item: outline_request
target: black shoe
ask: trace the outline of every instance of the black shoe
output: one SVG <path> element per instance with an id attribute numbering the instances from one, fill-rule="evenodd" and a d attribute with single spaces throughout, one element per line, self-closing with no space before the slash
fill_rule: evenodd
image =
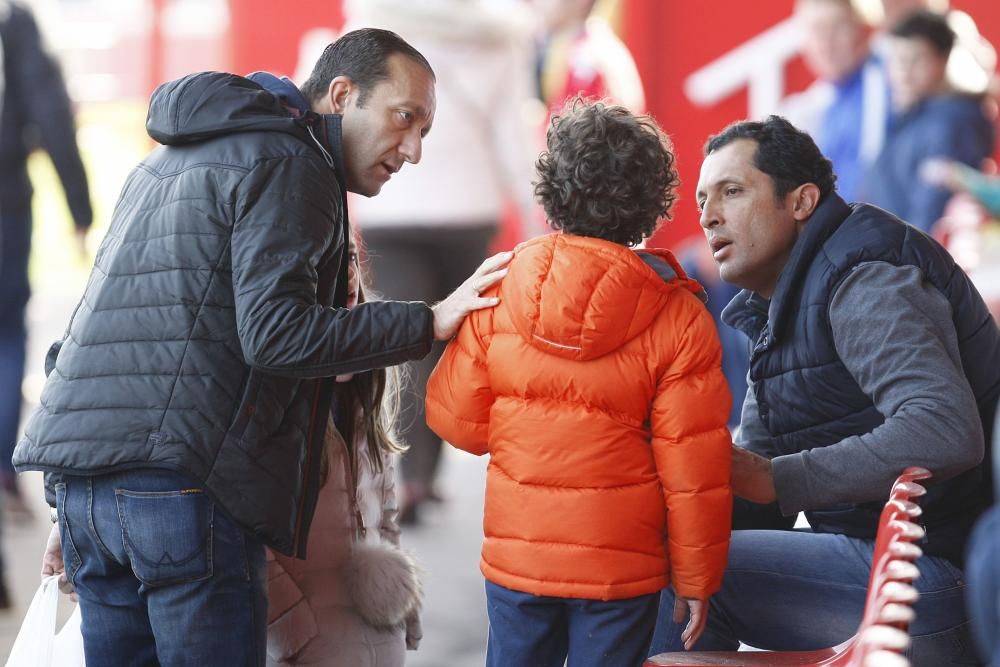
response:
<path id="1" fill-rule="evenodd" d="M 6 583 L 2 577 L 0 577 L 0 610 L 9 610 L 12 606 L 11 601 Z"/>

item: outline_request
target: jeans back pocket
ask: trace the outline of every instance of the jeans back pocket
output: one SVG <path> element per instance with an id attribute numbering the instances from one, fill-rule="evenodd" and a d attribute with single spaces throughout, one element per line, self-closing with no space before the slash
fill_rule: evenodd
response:
<path id="1" fill-rule="evenodd" d="M 75 578 L 82 562 L 72 537 L 72 531 L 67 516 L 66 505 L 67 487 L 65 483 L 59 482 L 55 486 L 57 505 L 57 513 L 64 567 L 69 582 L 75 585 Z"/>
<path id="2" fill-rule="evenodd" d="M 159 586 L 197 581 L 211 577 L 213 568 L 212 557 L 214 503 L 201 489 L 194 489 L 160 492 L 142 492 L 118 489 L 115 493 L 122 529 L 125 549 L 136 577 L 146 585 Z"/>

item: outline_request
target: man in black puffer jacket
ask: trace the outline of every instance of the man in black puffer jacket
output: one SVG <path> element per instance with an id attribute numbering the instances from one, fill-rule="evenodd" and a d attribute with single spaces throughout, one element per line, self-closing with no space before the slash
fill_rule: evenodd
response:
<path id="1" fill-rule="evenodd" d="M 772 650 L 808 650 L 833 646 L 851 637 L 861 620 L 879 516 L 895 478 L 909 465 L 926 467 L 935 475 L 920 503 L 927 532 L 918 566 L 916 620 L 910 625 L 912 663 L 917 667 L 976 664 L 964 602 L 963 553 L 974 521 L 992 501 L 989 435 L 1000 394 L 1000 332 L 975 287 L 942 247 L 918 229 L 871 205 L 845 203 L 836 193 L 831 165 L 809 137 L 780 117 L 736 123 L 708 141 L 697 192 L 701 221 L 723 280 L 744 288 L 724 310 L 723 321 L 749 335 L 749 386 L 732 460 L 733 493 L 745 501 L 736 504 L 728 567 L 721 590 L 712 598 L 707 627 L 697 647 L 704 650 L 734 649 L 742 642 Z M 673 594 L 662 595 L 660 624 L 653 650 L 678 649 L 682 626 L 671 622 Z M 791 530 L 799 511 L 804 512 L 812 531 Z"/>
<path id="2" fill-rule="evenodd" d="M 60 344 L 49 352 L 46 387 L 14 456 L 19 470 L 45 470 L 48 500 L 58 511 L 42 571 L 62 574 L 80 596 L 87 664 L 263 664 L 265 653 L 265 544 L 283 553 L 304 556 L 318 488 L 322 440 L 331 411 L 333 377 L 423 357 L 434 339 L 448 339 L 469 311 L 496 303 L 477 294 L 500 277 L 507 255 L 490 259 L 451 296 L 432 309 L 423 303 L 372 302 L 347 310 L 348 233 L 346 190 L 373 197 L 405 162 L 416 163 L 434 115 L 434 74 L 426 59 L 393 32 L 365 29 L 347 34 L 327 48 L 302 92 L 286 80 L 262 73 L 246 78 L 220 73 L 195 74 L 161 86 L 153 95 L 147 122 L 148 133 L 161 144 L 128 178 L 83 297 Z"/>

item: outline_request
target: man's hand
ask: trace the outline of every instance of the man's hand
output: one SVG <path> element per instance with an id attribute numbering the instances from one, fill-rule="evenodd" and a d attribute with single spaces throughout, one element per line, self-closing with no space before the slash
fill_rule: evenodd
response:
<path id="1" fill-rule="evenodd" d="M 500 302 L 496 297 L 487 298 L 481 297 L 480 293 L 493 285 L 507 274 L 507 266 L 514 254 L 508 251 L 497 254 L 485 260 L 475 272 L 467 279 L 450 295 L 432 308 L 434 320 L 434 336 L 436 340 L 448 340 L 454 335 L 465 318 L 472 311 L 495 306 Z"/>
<path id="2" fill-rule="evenodd" d="M 759 504 L 769 504 L 776 501 L 776 494 L 773 478 L 771 461 L 746 449 L 733 445 L 731 452 L 731 485 L 734 495 Z"/>
<path id="3" fill-rule="evenodd" d="M 681 636 L 685 650 L 690 650 L 701 636 L 707 622 L 708 610 L 708 601 L 694 598 L 682 598 L 678 596 L 675 600 L 673 612 L 673 622 L 678 623 L 684 622 L 685 612 L 690 612 L 690 617 L 687 625 Z"/>
<path id="4" fill-rule="evenodd" d="M 59 524 L 54 522 L 49 535 L 42 561 L 41 576 L 59 575 L 58 583 L 60 591 L 71 596 L 76 601 L 76 597 L 72 586 L 68 580 L 65 570 L 62 551 Z"/>

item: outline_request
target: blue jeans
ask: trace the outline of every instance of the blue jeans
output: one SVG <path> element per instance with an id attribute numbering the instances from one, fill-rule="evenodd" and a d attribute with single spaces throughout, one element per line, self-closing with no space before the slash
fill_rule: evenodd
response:
<path id="1" fill-rule="evenodd" d="M 564 663 L 571 667 L 626 667 L 643 665 L 656 616 L 657 593 L 629 599 L 606 601 L 537 596 L 505 588 L 486 581 L 487 606 L 490 626 L 486 662 L 486 667 L 562 667 Z"/>
<path id="2" fill-rule="evenodd" d="M 264 665 L 266 650 L 266 570 L 263 544 L 228 518 L 204 491 L 179 474 L 167 471 L 141 470 L 92 477 L 66 476 L 55 486 L 65 568 L 80 600 L 85 656 L 88 667 L 128 665 Z"/>
<path id="3" fill-rule="evenodd" d="M 695 650 L 736 650 L 741 642 L 766 650 L 810 650 L 833 646 L 852 637 L 862 617 L 874 542 L 838 535 L 796 531 L 739 530 L 732 533 L 728 565 L 720 591 L 712 596 L 707 626 Z M 921 574 L 915 585 L 921 596 L 915 607 L 916 619 L 910 629 L 912 641 L 910 657 L 914 667 L 940 667 L 944 665 L 977 665 L 964 604 L 965 585 L 962 571 L 946 560 L 924 556 L 917 563 Z M 683 650 L 680 636 L 685 624 L 674 624 L 671 617 L 674 601 L 673 592 L 668 589 L 661 595 L 660 612 L 650 654 Z"/>
<path id="4" fill-rule="evenodd" d="M 993 665 L 1000 665 L 1000 506 L 993 506 L 977 523 L 970 545 L 967 567 L 967 573 L 970 584 L 966 592 L 970 617 L 973 621 L 973 631 L 981 658 Z"/>

